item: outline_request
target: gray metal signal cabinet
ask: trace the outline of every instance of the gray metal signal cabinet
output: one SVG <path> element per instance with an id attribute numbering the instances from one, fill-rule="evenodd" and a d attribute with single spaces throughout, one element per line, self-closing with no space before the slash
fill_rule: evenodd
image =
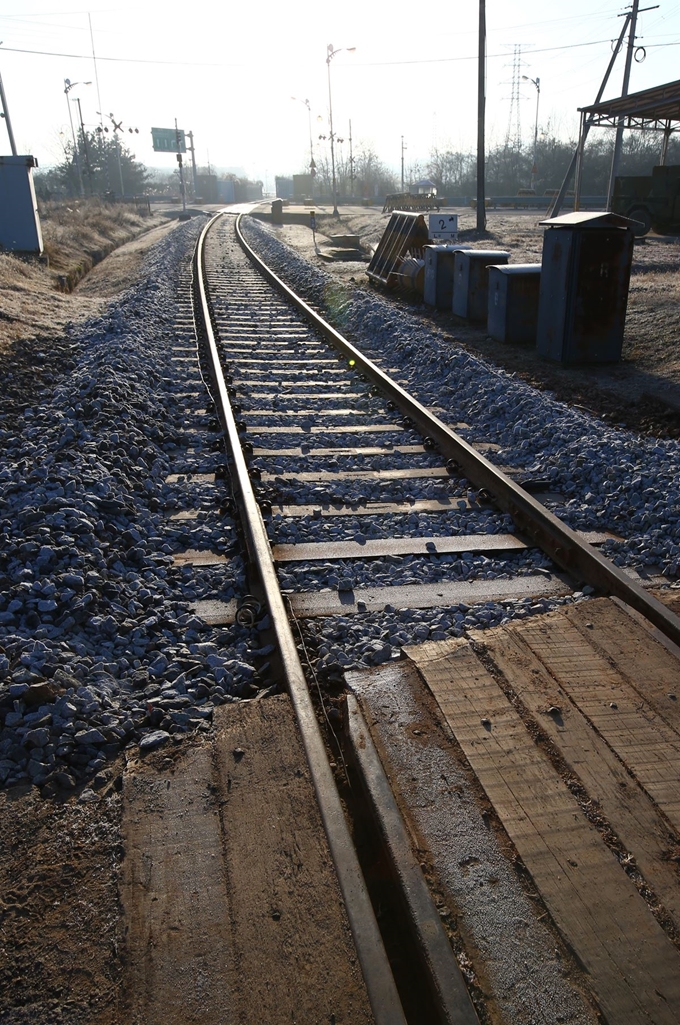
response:
<path id="1" fill-rule="evenodd" d="M 44 251 L 36 199 L 32 177 L 32 170 L 37 164 L 37 160 L 31 155 L 19 155 L 15 156 L 0 156 L 0 250 L 39 255 Z"/>
<path id="2" fill-rule="evenodd" d="M 424 280 L 424 304 L 438 308 L 451 310 L 454 284 L 454 261 L 455 253 L 462 250 L 467 250 L 469 246 L 454 244 L 425 245 L 423 252 L 425 261 Z"/>
<path id="3" fill-rule="evenodd" d="M 621 356 L 634 241 L 632 221 L 619 215 L 605 212 L 576 212 L 541 222 L 546 228 L 544 236 L 537 334 L 537 351 L 547 358 L 565 363 L 596 363 L 618 361 Z"/>
<path id="4" fill-rule="evenodd" d="M 511 343 L 535 343 L 537 330 L 541 264 L 517 264 L 489 267 L 487 332 L 496 341 Z"/>
<path id="5" fill-rule="evenodd" d="M 488 308 L 488 269 L 490 265 L 507 264 L 510 254 L 505 251 L 488 251 L 471 249 L 457 252 L 454 259 L 454 287 L 452 303 L 452 312 L 460 317 L 473 321 L 486 321 Z"/>

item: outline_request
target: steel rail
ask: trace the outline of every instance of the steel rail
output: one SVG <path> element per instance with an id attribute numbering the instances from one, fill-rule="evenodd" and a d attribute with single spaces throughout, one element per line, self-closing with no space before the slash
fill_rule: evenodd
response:
<path id="1" fill-rule="evenodd" d="M 265 526 L 252 488 L 219 358 L 204 279 L 204 244 L 208 231 L 224 215 L 218 214 L 205 226 L 197 244 L 194 261 L 194 283 L 200 302 L 201 325 L 209 351 L 217 409 L 225 431 L 240 494 L 242 521 L 250 556 L 256 565 L 268 607 L 288 690 L 297 720 L 324 827 L 333 859 L 376 1025 L 406 1025 L 406 1020 L 330 766 L 279 586 Z"/>
<path id="2" fill-rule="evenodd" d="M 583 541 L 575 532 L 489 461 L 381 370 L 329 324 L 274 273 L 247 243 L 241 230 L 242 214 L 237 217 L 235 228 L 240 243 L 249 258 L 265 277 L 281 291 L 334 346 L 355 363 L 355 368 L 380 389 L 417 427 L 424 436 L 432 438 L 444 456 L 454 461 L 477 488 L 488 491 L 502 510 L 510 514 L 519 528 L 558 565 L 599 592 L 619 598 L 644 616 L 676 644 L 680 644 L 680 618 L 596 550 Z"/>

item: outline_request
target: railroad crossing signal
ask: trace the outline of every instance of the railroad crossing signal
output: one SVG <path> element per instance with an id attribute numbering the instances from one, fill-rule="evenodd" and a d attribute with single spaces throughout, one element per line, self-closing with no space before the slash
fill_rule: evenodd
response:
<path id="1" fill-rule="evenodd" d="M 169 129 L 152 127 L 151 131 L 154 151 L 172 153 L 186 153 L 186 147 L 185 134 L 183 130 L 171 128 Z"/>

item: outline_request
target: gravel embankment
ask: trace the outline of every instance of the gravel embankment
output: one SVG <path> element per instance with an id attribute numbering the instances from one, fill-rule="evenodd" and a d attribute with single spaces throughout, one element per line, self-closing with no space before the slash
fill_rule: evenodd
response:
<path id="1" fill-rule="evenodd" d="M 242 627 L 211 630 L 191 612 L 191 601 L 205 597 L 232 598 L 246 591 L 233 521 L 219 514 L 220 485 L 166 484 L 168 474 L 214 471 L 222 460 L 208 434 L 210 416 L 196 411 L 208 403 L 205 391 L 197 400 L 185 396 L 187 379 L 178 382 L 170 347 L 176 335 L 177 289 L 204 221 L 198 219 L 176 229 L 149 252 L 141 281 L 111 303 L 104 316 L 70 328 L 59 353 L 61 373 L 34 393 L 31 375 L 14 381 L 11 409 L 0 412 L 0 592 L 0 784 L 8 785 L 27 777 L 47 794 L 87 778 L 102 786 L 105 763 L 132 740 L 145 750 L 189 730 L 209 728 L 214 705 L 255 694 L 261 682 L 253 663 L 258 633 Z M 233 555 L 225 564 L 201 569 L 173 564 L 173 554 L 191 547 Z M 199 509 L 198 518 L 170 520 L 180 509 Z"/>

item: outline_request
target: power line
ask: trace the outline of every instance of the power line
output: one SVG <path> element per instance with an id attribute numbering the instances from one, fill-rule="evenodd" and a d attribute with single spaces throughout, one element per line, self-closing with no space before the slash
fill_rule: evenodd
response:
<path id="1" fill-rule="evenodd" d="M 147 65 L 161 65 L 183 67 L 207 67 L 220 68 L 231 67 L 235 68 L 249 66 L 241 63 L 233 63 L 194 61 L 160 60 L 141 58 L 108 57 L 98 55 L 96 60 L 117 63 L 128 63 Z M 448 63 L 477 60 L 476 55 L 455 57 L 376 62 L 353 62 L 352 67 L 376 67 Z M 91 54 L 80 54 L 28 49 L 4 46 L 2 52 L 12 52 L 43 56 L 77 59 L 92 60 Z M 611 39 L 607 38 L 588 42 L 543 48 L 532 49 L 531 55 L 557 51 L 562 51 L 611 43 Z M 487 59 L 506 57 L 505 53 L 487 54 Z M 649 44 L 659 46 L 680 45 L 677 43 Z"/>

